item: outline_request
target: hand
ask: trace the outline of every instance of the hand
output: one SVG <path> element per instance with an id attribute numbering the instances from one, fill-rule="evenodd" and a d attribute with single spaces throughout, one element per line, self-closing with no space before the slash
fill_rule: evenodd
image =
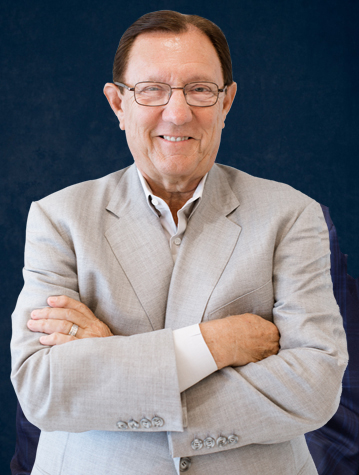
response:
<path id="1" fill-rule="evenodd" d="M 107 325 L 99 320 L 87 306 L 80 302 L 71 298 L 64 296 L 59 296 L 55 297 L 49 297 L 47 301 L 50 307 L 34 310 L 31 314 L 31 320 L 28 321 L 27 326 L 32 331 L 45 333 L 49 335 L 40 337 L 40 343 L 51 346 L 58 345 L 72 341 L 85 338 L 106 337 L 113 335 Z M 68 334 L 74 323 L 79 326 L 75 337 Z"/>
<path id="2" fill-rule="evenodd" d="M 257 362 L 269 356 L 277 354 L 279 350 L 279 340 L 280 336 L 277 328 L 273 323 L 268 321 L 257 315 L 246 313 L 246 314 L 230 316 L 225 318 L 206 322 L 200 324 L 201 333 L 217 365 L 218 369 L 228 366 L 242 366 L 252 362 Z"/>

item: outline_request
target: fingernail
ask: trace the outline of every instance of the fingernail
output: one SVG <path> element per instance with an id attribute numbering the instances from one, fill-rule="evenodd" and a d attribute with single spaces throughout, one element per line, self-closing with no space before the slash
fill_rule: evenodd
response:
<path id="1" fill-rule="evenodd" d="M 53 303 L 57 301 L 58 298 L 56 297 L 49 297 L 48 300 L 48 302 L 53 302 Z"/>
<path id="2" fill-rule="evenodd" d="M 40 312 L 39 310 L 35 310 L 31 312 L 31 317 L 35 317 L 39 316 Z"/>

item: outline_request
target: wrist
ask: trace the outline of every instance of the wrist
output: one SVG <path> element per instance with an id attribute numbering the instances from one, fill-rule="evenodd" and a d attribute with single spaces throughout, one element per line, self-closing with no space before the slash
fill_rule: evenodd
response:
<path id="1" fill-rule="evenodd" d="M 219 370 L 227 366 L 231 366 L 233 362 L 233 335 L 227 318 L 220 319 L 204 322 L 199 325 L 203 338 Z"/>

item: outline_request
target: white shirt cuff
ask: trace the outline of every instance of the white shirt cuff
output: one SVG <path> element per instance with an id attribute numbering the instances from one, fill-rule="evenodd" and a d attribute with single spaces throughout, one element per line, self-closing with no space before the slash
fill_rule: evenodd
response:
<path id="1" fill-rule="evenodd" d="M 214 372 L 218 370 L 217 366 L 212 355 L 209 350 L 204 340 L 200 330 L 199 323 L 179 329 L 173 331 L 174 345 L 176 360 L 179 385 L 181 392 L 187 389 Z"/>

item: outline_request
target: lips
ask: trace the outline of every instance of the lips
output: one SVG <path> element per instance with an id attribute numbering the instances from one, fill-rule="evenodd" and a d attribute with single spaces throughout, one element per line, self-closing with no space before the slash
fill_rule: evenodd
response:
<path id="1" fill-rule="evenodd" d="M 171 136 L 163 135 L 159 137 L 163 138 L 165 140 L 173 142 L 179 142 L 191 139 L 191 137 L 187 136 Z"/>

